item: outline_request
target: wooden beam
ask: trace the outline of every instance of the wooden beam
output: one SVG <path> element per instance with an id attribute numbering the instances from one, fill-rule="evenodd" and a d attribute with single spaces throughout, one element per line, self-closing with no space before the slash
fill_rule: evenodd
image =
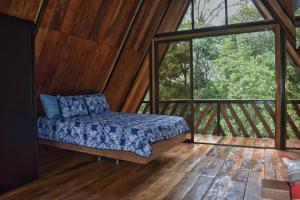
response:
<path id="1" fill-rule="evenodd" d="M 295 42 L 292 42 L 292 43 L 288 40 L 287 42 L 286 40 L 286 45 L 287 51 L 294 62 L 295 62 L 296 66 L 299 66 L 300 68 L 300 57 L 298 52 L 297 51 L 295 44 Z M 268 9 L 266 7 L 264 3 L 262 1 L 264 0 L 253 0 L 253 1 L 257 8 L 265 19 L 269 20 L 273 20 L 274 18 L 270 13 Z"/>
<path id="2" fill-rule="evenodd" d="M 287 34 L 286 37 L 291 43 L 293 47 L 294 46 L 295 48 L 296 40 L 296 32 L 294 22 L 294 18 L 291 19 L 290 17 L 285 10 L 281 5 L 278 0 L 274 0 L 270 1 L 268 0 L 264 0 L 263 2 L 271 14 L 272 14 L 273 18 L 277 20 L 283 27 Z"/>
<path id="3" fill-rule="evenodd" d="M 235 24 L 224 26 L 213 27 L 203 28 L 200 30 L 192 30 L 184 31 L 169 33 L 161 33 L 156 35 L 153 39 L 156 42 L 172 42 L 186 40 L 197 38 L 201 38 L 211 36 L 229 35 L 236 34 L 246 33 L 257 32 L 261 31 L 272 30 L 276 22 L 272 21 L 266 21 L 262 22 L 253 22 L 241 24 Z"/>
<path id="4" fill-rule="evenodd" d="M 42 19 L 44 15 L 48 2 L 48 0 L 42 0 L 40 6 L 39 11 L 35 19 L 35 37 L 37 36 L 41 22 L 42 22 Z"/>
<path id="5" fill-rule="evenodd" d="M 286 99 L 286 44 L 286 40 L 284 30 L 279 26 L 278 25 L 276 29 L 275 27 L 275 60 L 276 68 L 275 66 L 276 82 L 276 92 L 275 111 L 276 115 L 275 126 L 275 148 L 277 149 L 284 150 L 286 147 L 286 116 L 287 112 Z"/>

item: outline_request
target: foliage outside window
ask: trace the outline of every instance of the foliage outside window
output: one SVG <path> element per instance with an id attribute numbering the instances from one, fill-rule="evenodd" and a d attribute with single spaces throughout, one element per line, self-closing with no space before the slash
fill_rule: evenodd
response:
<path id="1" fill-rule="evenodd" d="M 226 25 L 226 11 L 225 6 L 226 8 L 225 0 L 194 0 L 192 5 L 191 3 L 186 13 L 178 30 L 192 30 L 192 21 L 191 10 L 193 5 L 194 12 L 194 25 L 195 29 L 200 29 L 200 28 L 216 26 Z M 264 20 L 263 18 L 251 0 L 227 0 L 227 8 L 228 24 L 244 23 Z"/>
<path id="2" fill-rule="evenodd" d="M 190 44 L 189 41 L 170 43 L 169 48 L 163 60 L 160 65 L 159 88 L 160 100 L 183 99 L 190 99 L 191 89 L 191 85 L 190 56 L 192 56 L 193 62 L 193 86 L 194 99 L 275 99 L 275 54 L 274 33 L 271 31 L 262 31 L 264 32 L 249 33 L 225 36 L 211 37 L 196 39 L 192 39 L 193 49 L 193 55 L 190 55 Z M 209 26 L 224 25 L 225 19 L 222 13 L 224 13 L 224 5 L 223 1 L 208 0 L 194 0 L 195 29 Z M 262 20 L 261 15 L 250 0 L 228 0 L 228 24 L 249 22 Z M 300 99 L 300 74 L 293 62 L 289 58 L 287 72 L 287 97 L 290 99 Z M 186 30 L 191 28 L 191 7 L 190 7 L 180 26 L 179 30 Z M 256 115 L 253 110 L 248 112 L 258 127 L 263 137 L 267 137 L 263 126 L 258 119 L 254 119 Z M 275 128 L 273 120 L 265 110 L 261 109 L 264 117 L 271 126 L 273 132 Z M 293 119 L 297 119 L 297 116 L 292 107 L 288 105 L 288 112 Z M 242 120 L 247 121 L 240 108 L 236 106 L 235 110 Z M 223 118 L 221 123 L 226 135 L 230 132 Z M 288 139 L 296 138 L 288 124 Z M 297 127 L 300 127 L 300 120 L 295 120 Z M 249 133 L 252 127 L 246 127 Z M 254 133 L 251 133 L 250 137 L 255 137 Z M 298 28 L 297 35 L 300 39 Z M 206 117 L 207 118 L 212 111 L 210 111 Z M 200 117 L 195 114 L 194 118 Z M 212 127 L 217 123 L 214 121 Z M 230 119 L 235 123 L 233 119 L 229 116 Z M 210 134 L 214 131 L 210 129 Z"/>

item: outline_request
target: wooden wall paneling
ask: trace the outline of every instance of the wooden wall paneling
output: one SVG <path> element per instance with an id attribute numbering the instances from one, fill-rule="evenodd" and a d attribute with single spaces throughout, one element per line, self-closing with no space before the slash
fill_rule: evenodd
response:
<path id="1" fill-rule="evenodd" d="M 149 55 L 147 54 L 144 59 L 136 75 L 136 77 L 132 84 L 122 108 L 122 112 L 136 112 L 147 91 L 149 87 Z M 172 1 L 168 10 L 159 28 L 158 32 L 167 32 L 177 30 L 178 26 L 179 26 L 181 21 L 184 16 L 187 9 L 189 5 L 189 0 L 182 0 L 178 1 Z M 160 57 L 164 55 L 167 49 L 167 46 L 163 46 L 165 47 L 160 48 L 159 53 L 160 53 Z"/>
<path id="2" fill-rule="evenodd" d="M 8 14 L 9 12 L 9 10 L 11 3 L 12 0 L 3 0 L 1 1 L 0 2 L 0 12 L 4 14 Z"/>
<path id="3" fill-rule="evenodd" d="M 127 41 L 130 33 L 131 33 L 133 25 L 137 19 L 141 11 L 142 5 L 144 1 L 145 0 L 140 0 L 140 1 L 135 12 L 133 17 L 129 25 L 129 26 L 123 36 L 122 40 L 119 40 L 118 44 L 119 50 L 118 48 L 117 56 L 114 58 L 113 63 L 110 68 L 109 71 L 108 75 L 103 83 L 101 91 L 103 91 L 105 86 L 106 86 L 111 74 L 112 74 L 114 68 L 118 62 L 125 45 L 125 44 Z M 121 31 L 119 30 L 118 30 L 119 32 Z"/>
<path id="4" fill-rule="evenodd" d="M 104 88 L 104 92 L 107 96 L 111 106 L 112 110 L 119 111 L 128 91 L 130 83 L 133 79 L 138 68 L 137 63 L 140 63 L 154 34 L 158 27 L 161 19 L 170 2 L 169 0 L 158 0 L 156 1 L 145 1 L 142 6 L 140 14 L 137 19 L 133 25 L 133 28 L 127 41 L 121 56 L 117 64 L 114 68 L 106 86 Z"/>
<path id="5" fill-rule="evenodd" d="M 121 1 L 117 0 L 109 1 L 102 1 L 98 0 L 90 3 L 84 0 L 52 0 L 48 2 L 36 39 L 36 69 L 37 101 L 41 92 L 46 93 L 67 95 L 100 91 L 107 76 L 109 76 L 110 69 L 124 39 L 124 34 L 127 30 L 138 7 L 140 0 L 135 0 Z M 41 107 L 39 103 L 39 114 L 41 114 Z"/>
<path id="6" fill-rule="evenodd" d="M 42 0 L 1 0 L 0 3 L 0 13 L 9 15 L 17 17 L 31 21 L 36 21 L 42 2 Z"/>
<path id="7" fill-rule="evenodd" d="M 52 0 L 48 1 L 48 2 L 43 15 L 42 17 L 41 24 L 39 28 L 41 28 L 48 29 L 52 21 L 52 18 L 54 14 L 54 12 L 56 8 L 56 6 L 57 0 Z"/>
<path id="8" fill-rule="evenodd" d="M 99 11 L 97 16 L 93 25 L 94 29 L 90 33 L 90 39 L 99 41 L 100 43 L 101 41 L 105 44 L 118 47 L 120 48 L 124 39 L 126 38 L 126 34 L 130 28 L 134 20 L 135 20 L 136 14 L 139 11 L 142 0 L 136 0 L 120 1 L 116 0 L 114 1 L 104 1 L 107 5 L 102 7 L 104 9 Z M 104 17 L 102 13 L 106 10 L 110 10 L 108 15 L 104 15 Z M 106 24 L 98 26 L 101 23 L 106 23 Z M 127 6 L 131 4 L 133 6 Z M 113 35 L 115 37 L 110 37 Z M 125 21 L 123 20 L 128 19 Z"/>
<path id="9" fill-rule="evenodd" d="M 136 78 L 134 81 L 125 101 L 123 107 L 121 111 L 124 112 L 137 112 L 139 108 L 140 104 L 143 100 L 149 88 L 149 54 L 147 54 L 140 69 L 137 74 Z"/>

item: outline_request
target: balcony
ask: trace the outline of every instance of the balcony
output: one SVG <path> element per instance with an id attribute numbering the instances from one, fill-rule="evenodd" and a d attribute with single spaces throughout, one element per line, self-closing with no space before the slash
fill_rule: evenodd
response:
<path id="1" fill-rule="evenodd" d="M 274 148 L 275 126 L 275 100 L 266 99 L 264 100 L 243 100 L 203 99 L 197 99 L 193 101 L 189 100 L 175 100 L 159 101 L 159 113 L 163 115 L 174 115 L 184 117 L 190 127 L 193 127 L 193 131 L 188 137 L 192 139 L 196 142 L 227 145 L 244 146 L 250 146 L 268 148 Z M 300 116 L 300 107 L 299 109 L 300 99 L 287 100 L 287 115 L 286 119 L 287 127 L 287 147 L 292 148 L 300 148 L 300 121 L 298 120 Z M 138 112 L 146 114 L 150 112 L 149 105 L 149 101 L 143 101 Z"/>

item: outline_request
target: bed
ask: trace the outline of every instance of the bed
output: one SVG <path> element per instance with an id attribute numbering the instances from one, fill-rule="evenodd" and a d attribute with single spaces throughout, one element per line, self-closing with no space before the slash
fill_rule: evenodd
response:
<path id="1" fill-rule="evenodd" d="M 183 118 L 174 116 L 156 115 L 147 115 L 128 113 L 107 112 L 102 114 L 72 117 L 68 118 L 60 118 L 50 119 L 46 117 L 40 117 L 37 122 L 39 143 L 65 149 L 101 156 L 145 164 L 156 158 L 164 152 L 177 145 L 185 140 L 185 133 L 189 132 L 189 127 Z"/>

